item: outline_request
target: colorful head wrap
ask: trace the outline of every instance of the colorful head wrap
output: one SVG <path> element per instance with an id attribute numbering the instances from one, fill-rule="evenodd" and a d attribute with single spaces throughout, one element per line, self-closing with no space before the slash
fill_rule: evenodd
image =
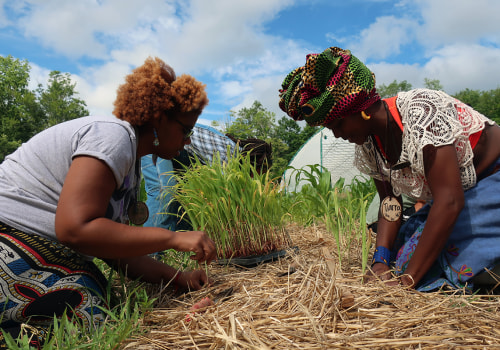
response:
<path id="1" fill-rule="evenodd" d="M 288 74 L 281 85 L 279 107 L 295 120 L 304 120 L 311 126 L 325 125 L 337 118 L 343 118 L 354 113 L 363 111 L 381 98 L 376 92 L 375 85 L 375 76 L 365 65 L 348 51 L 337 47 L 330 47 L 320 54 L 307 54 L 305 66 L 297 68 Z"/>

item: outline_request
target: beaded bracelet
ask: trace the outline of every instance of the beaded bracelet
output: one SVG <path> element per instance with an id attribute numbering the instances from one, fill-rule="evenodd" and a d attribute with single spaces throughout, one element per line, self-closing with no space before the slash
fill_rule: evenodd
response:
<path id="1" fill-rule="evenodd" d="M 372 261 L 372 266 L 376 263 L 382 263 L 388 266 L 389 266 L 391 254 L 390 250 L 387 248 L 382 246 L 378 246 L 375 250 Z"/>

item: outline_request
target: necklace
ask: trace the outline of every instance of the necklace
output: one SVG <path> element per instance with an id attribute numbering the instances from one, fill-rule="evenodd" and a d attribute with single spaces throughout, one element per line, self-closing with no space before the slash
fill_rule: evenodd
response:
<path id="1" fill-rule="evenodd" d="M 388 149 L 390 129 L 390 117 L 391 115 L 388 110 L 387 105 L 384 100 L 383 102 L 386 113 L 386 133 L 385 144 L 384 149 L 385 157 L 381 153 L 376 143 L 375 143 L 375 148 L 378 152 L 381 158 L 385 158 L 389 166 L 389 186 L 391 187 L 391 191 L 388 190 L 385 179 L 384 174 L 380 171 L 379 158 L 375 154 L 377 168 L 382 178 L 384 184 L 384 188 L 386 193 L 386 197 L 381 201 L 380 210 L 381 215 L 388 221 L 392 222 L 396 221 L 401 217 L 402 211 L 402 207 L 398 200 L 392 194 L 392 172 L 393 166 L 388 158 Z M 391 135 L 392 145 L 393 147 L 395 142 L 393 133 Z M 399 163 L 395 165 L 399 165 Z"/>
<path id="2" fill-rule="evenodd" d="M 130 222 L 134 225 L 139 226 L 144 224 L 147 220 L 149 216 L 149 211 L 147 206 L 144 202 L 140 201 L 141 178 L 140 175 L 140 158 L 136 160 L 135 167 L 136 183 L 135 196 L 131 200 L 127 209 L 127 213 Z"/>

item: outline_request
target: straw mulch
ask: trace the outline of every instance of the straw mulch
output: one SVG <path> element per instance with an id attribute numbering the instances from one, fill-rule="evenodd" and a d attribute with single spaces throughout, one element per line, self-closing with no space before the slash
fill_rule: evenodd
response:
<path id="1" fill-rule="evenodd" d="M 212 265 L 208 273 L 215 283 L 209 288 L 172 298 L 172 293 L 165 290 L 159 296 L 159 306 L 144 316 L 142 327 L 146 332 L 122 344 L 122 349 L 328 349 L 340 348 L 383 349 L 483 349 L 500 348 L 500 301 L 495 295 L 467 295 L 461 291 L 450 292 L 422 293 L 400 287 L 387 287 L 382 283 L 362 284 L 360 249 L 354 245 L 349 253 L 350 261 L 343 259 L 340 268 L 334 240 L 322 227 L 304 228 L 290 225 L 288 231 L 299 251 L 279 260 L 252 268 L 225 267 Z M 192 305 L 208 296 L 216 303 L 186 317 Z"/>

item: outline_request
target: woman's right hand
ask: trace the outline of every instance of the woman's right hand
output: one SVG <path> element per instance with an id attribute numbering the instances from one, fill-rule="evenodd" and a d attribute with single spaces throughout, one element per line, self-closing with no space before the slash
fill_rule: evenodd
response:
<path id="1" fill-rule="evenodd" d="M 190 258 L 199 262 L 200 263 L 207 262 L 208 263 L 216 259 L 216 248 L 215 244 L 204 231 L 187 231 L 185 232 L 174 232 L 174 235 L 172 239 L 171 246 L 174 250 L 185 252 L 194 252 L 195 254 Z"/>

